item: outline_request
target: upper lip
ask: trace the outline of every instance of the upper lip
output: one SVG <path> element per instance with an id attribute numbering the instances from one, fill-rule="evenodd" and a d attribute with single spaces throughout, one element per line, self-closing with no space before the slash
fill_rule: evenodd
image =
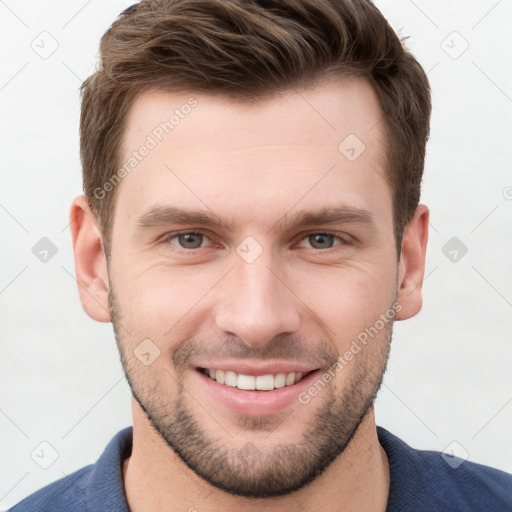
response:
<path id="1" fill-rule="evenodd" d="M 228 362 L 224 361 L 210 361 L 208 362 L 201 362 L 193 366 L 196 368 L 201 368 L 228 371 L 232 371 L 236 373 L 252 376 L 256 376 L 283 373 L 300 372 L 304 374 L 319 368 L 310 365 L 288 362 L 271 362 L 257 365 L 249 363 L 246 361 L 232 361 Z"/>

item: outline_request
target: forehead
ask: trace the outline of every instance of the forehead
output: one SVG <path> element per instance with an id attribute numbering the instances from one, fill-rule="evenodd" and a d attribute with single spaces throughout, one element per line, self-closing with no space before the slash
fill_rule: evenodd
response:
<path id="1" fill-rule="evenodd" d="M 236 222 L 255 222 L 254 212 L 258 211 L 267 222 L 275 222 L 275 215 L 289 210 L 300 203 L 301 210 L 317 206 L 335 207 L 348 205 L 357 208 L 390 210 L 390 190 L 385 178 L 384 143 L 380 104 L 370 84 L 358 78 L 332 80 L 308 89 L 294 90 L 249 104 L 233 101 L 219 95 L 176 93 L 153 91 L 139 95 L 128 114 L 122 152 L 122 164 L 126 171 L 117 191 L 116 217 L 120 211 L 124 218 L 132 221 L 153 205 L 166 204 L 221 212 L 226 216 L 240 215 Z"/>

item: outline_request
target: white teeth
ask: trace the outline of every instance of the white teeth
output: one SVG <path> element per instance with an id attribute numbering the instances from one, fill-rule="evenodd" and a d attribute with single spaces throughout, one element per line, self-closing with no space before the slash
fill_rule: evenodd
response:
<path id="1" fill-rule="evenodd" d="M 301 372 L 279 373 L 274 375 L 270 374 L 257 376 L 253 376 L 242 374 L 237 374 L 236 372 L 210 369 L 206 369 L 205 373 L 218 382 L 231 387 L 237 387 L 243 390 L 256 390 L 267 391 L 292 385 L 298 382 L 302 379 L 304 374 Z"/>
<path id="2" fill-rule="evenodd" d="M 286 374 L 284 373 L 278 373 L 274 378 L 274 387 L 276 388 L 280 388 L 285 387 L 286 383 Z"/>
<path id="3" fill-rule="evenodd" d="M 255 377 L 241 374 L 238 374 L 237 385 L 238 389 L 250 390 L 254 390 L 255 388 Z"/>
<path id="4" fill-rule="evenodd" d="M 257 376 L 256 379 L 256 389 L 261 390 L 270 390 L 274 389 L 275 385 L 275 380 L 273 374 L 268 374 L 270 375 Z"/>
<path id="5" fill-rule="evenodd" d="M 225 384 L 232 387 L 237 387 L 237 375 L 235 372 L 231 371 L 226 371 L 225 374 Z"/>
<path id="6" fill-rule="evenodd" d="M 217 370 L 216 373 L 216 379 L 218 383 L 224 384 L 225 382 L 225 372 L 222 370 Z"/>

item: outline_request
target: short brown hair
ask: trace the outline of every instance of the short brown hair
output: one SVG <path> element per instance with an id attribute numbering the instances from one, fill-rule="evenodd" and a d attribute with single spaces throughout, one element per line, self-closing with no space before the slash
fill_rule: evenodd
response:
<path id="1" fill-rule="evenodd" d="M 398 254 L 405 225 L 411 220 L 418 205 L 429 129 L 431 106 L 429 82 L 423 69 L 406 48 L 380 12 L 370 0 L 144 0 L 124 10 L 101 39 L 99 69 L 82 84 L 82 105 L 80 127 L 84 190 L 92 210 L 99 222 L 108 258 L 113 220 L 115 189 L 99 199 L 95 193 L 116 173 L 121 163 L 123 135 L 128 112 L 136 97 L 145 91 L 156 89 L 173 92 L 191 92 L 219 94 L 241 102 L 251 102 L 299 87 L 306 87 L 326 77 L 356 74 L 365 77 L 374 88 L 382 107 L 388 177 L 393 197 L 393 218 Z"/>

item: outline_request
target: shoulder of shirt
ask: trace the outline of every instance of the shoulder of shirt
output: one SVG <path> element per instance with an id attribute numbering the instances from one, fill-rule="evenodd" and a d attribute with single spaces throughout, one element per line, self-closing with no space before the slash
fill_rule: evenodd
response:
<path id="1" fill-rule="evenodd" d="M 37 490 L 9 509 L 7 512 L 96 512 L 97 508 L 95 504 L 95 491 L 99 491 L 98 481 L 102 478 L 101 472 L 111 469 L 105 464 L 115 458 L 114 452 L 119 451 L 120 447 L 131 441 L 132 427 L 127 427 L 116 434 L 111 440 L 96 463 L 85 466 L 64 477 Z M 101 493 L 109 493 L 110 482 L 104 479 Z M 119 499 L 118 495 L 112 498 Z"/>
<path id="2" fill-rule="evenodd" d="M 437 451 L 413 449 L 400 439 L 381 427 L 377 427 L 379 441 L 388 455 L 390 467 L 391 482 L 387 512 L 413 510 L 417 512 L 427 512 L 440 510 L 461 511 L 469 510 L 490 512 L 508 510 L 512 510 L 512 475 L 503 471 L 467 460 L 457 459 Z M 99 463 L 95 463 L 82 468 L 69 475 L 38 490 L 10 509 L 9 512 L 89 512 L 97 509 L 90 501 L 92 488 L 98 483 L 93 481 L 94 471 Z M 117 448 L 122 439 L 128 439 L 131 435 L 131 426 L 119 432 L 110 442 L 100 459 L 110 450 Z M 119 505 L 124 510 L 124 504 Z"/>
<path id="3" fill-rule="evenodd" d="M 504 471 L 437 451 L 414 449 L 400 439 L 381 427 L 377 427 L 379 441 L 387 453 L 390 465 L 391 484 L 388 511 L 401 510 L 405 507 L 419 511 L 440 510 L 461 511 L 466 510 L 491 512 L 496 511 L 512 510 L 512 475 Z"/>
<path id="4" fill-rule="evenodd" d="M 94 464 L 90 464 L 60 479 L 45 486 L 31 494 L 9 510 L 8 512 L 51 512 L 69 511 L 78 512 L 87 511 L 83 490 L 87 485 Z"/>

